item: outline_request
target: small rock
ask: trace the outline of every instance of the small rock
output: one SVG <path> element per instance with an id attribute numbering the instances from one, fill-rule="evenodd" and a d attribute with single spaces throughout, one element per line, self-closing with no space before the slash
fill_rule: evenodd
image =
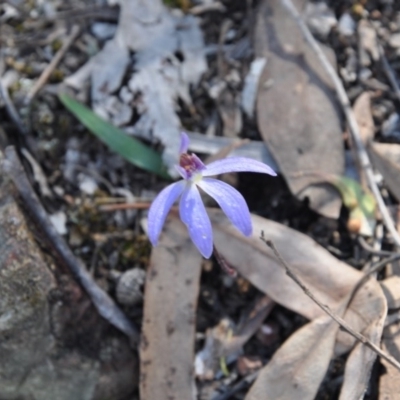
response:
<path id="1" fill-rule="evenodd" d="M 92 25 L 91 30 L 95 37 L 101 40 L 104 40 L 112 38 L 115 34 L 117 27 L 117 25 L 103 22 L 97 22 Z"/>
<path id="2" fill-rule="evenodd" d="M 387 120 L 383 122 L 382 129 L 382 135 L 385 137 L 393 137 L 400 138 L 400 118 L 399 114 L 395 113 L 392 113 Z"/>
<path id="3" fill-rule="evenodd" d="M 346 50 L 346 52 L 347 58 L 345 67 L 340 69 L 340 73 L 344 81 L 348 83 L 354 82 L 357 78 L 357 55 L 355 51 L 355 50 L 350 47 L 349 46 Z"/>
<path id="4" fill-rule="evenodd" d="M 134 96 L 127 86 L 123 86 L 120 91 L 119 96 L 123 103 L 128 104 L 133 100 Z"/>
<path id="5" fill-rule="evenodd" d="M 344 36 L 352 36 L 355 32 L 356 24 L 354 20 L 350 14 L 348 13 L 343 13 L 339 20 L 338 27 L 338 29 L 339 33 Z"/>
<path id="6" fill-rule="evenodd" d="M 89 195 L 93 195 L 96 191 L 98 188 L 97 182 L 92 178 L 84 174 L 79 174 L 78 177 L 79 185 L 79 189 L 84 193 Z"/>
<path id="7" fill-rule="evenodd" d="M 0 21 L 2 21 L 6 22 L 12 19 L 17 18 L 19 17 L 19 13 L 17 9 L 12 6 L 12 5 L 6 3 L 0 5 Z"/>
<path id="8" fill-rule="evenodd" d="M 126 104 L 121 101 L 115 96 L 109 96 L 103 104 L 106 112 L 110 115 L 111 122 L 117 126 L 121 126 L 127 124 L 131 120 L 133 113 L 132 107 Z"/>
<path id="9" fill-rule="evenodd" d="M 74 247 L 78 247 L 82 245 L 84 239 L 81 234 L 78 227 L 74 226 L 72 226 L 69 233 L 69 242 L 70 246 Z"/>
<path id="10" fill-rule="evenodd" d="M 322 2 L 316 3 L 307 3 L 305 13 L 305 17 L 307 24 L 312 32 L 317 35 L 324 39 L 326 39 L 332 28 L 337 24 L 337 20 L 332 10 L 328 7 L 326 3 Z"/>
<path id="11" fill-rule="evenodd" d="M 279 328 L 276 322 L 271 321 L 273 322 L 266 323 L 262 325 L 256 334 L 257 339 L 265 346 L 270 346 L 276 343 L 279 338 Z"/>
<path id="12" fill-rule="evenodd" d="M 361 68 L 359 72 L 359 78 L 361 81 L 365 81 L 372 77 L 372 71 L 368 68 Z"/>
<path id="13" fill-rule="evenodd" d="M 117 284 L 116 292 L 116 296 L 119 303 L 128 306 L 133 306 L 137 304 L 142 301 L 143 297 L 143 286 L 145 281 L 146 275 L 145 271 L 141 269 L 137 268 L 133 268 L 123 273 L 120 277 Z"/>
<path id="14" fill-rule="evenodd" d="M 377 61 L 380 57 L 375 29 L 373 27 L 369 22 L 365 20 L 361 20 L 358 25 L 359 51 L 359 56 L 360 64 L 365 67 L 371 65 L 371 61 Z"/>
<path id="15" fill-rule="evenodd" d="M 49 216 L 49 218 L 56 230 L 60 235 L 65 235 L 67 232 L 66 224 L 67 220 L 67 218 L 64 212 L 60 211 Z"/>
<path id="16" fill-rule="evenodd" d="M 394 33 L 396 34 L 392 34 L 389 39 L 389 45 L 394 48 L 400 48 L 400 33 Z"/>

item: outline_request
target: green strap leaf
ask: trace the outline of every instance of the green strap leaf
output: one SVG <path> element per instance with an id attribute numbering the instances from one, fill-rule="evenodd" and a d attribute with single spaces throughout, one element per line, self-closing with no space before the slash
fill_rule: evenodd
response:
<path id="1" fill-rule="evenodd" d="M 101 118 L 88 108 L 71 97 L 66 94 L 59 94 L 59 99 L 70 112 L 87 128 L 111 149 L 117 153 L 135 166 L 156 174 L 165 179 L 171 179 L 166 170 L 159 153 L 148 147 L 138 140 L 129 136 L 122 130 Z"/>

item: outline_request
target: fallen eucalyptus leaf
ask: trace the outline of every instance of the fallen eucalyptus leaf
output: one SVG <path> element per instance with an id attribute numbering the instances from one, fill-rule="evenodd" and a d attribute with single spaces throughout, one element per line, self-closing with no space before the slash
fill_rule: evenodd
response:
<path id="1" fill-rule="evenodd" d="M 389 309 L 400 309 L 400 276 L 394 275 L 380 282 L 387 301 Z"/>
<path id="2" fill-rule="evenodd" d="M 263 1 L 256 15 L 257 20 L 255 32 L 255 52 L 257 57 L 266 57 L 268 61 L 262 74 L 257 103 L 258 127 L 267 146 L 276 161 L 292 192 L 302 198 L 309 197 L 311 208 L 328 217 L 335 218 L 339 216 L 341 201 L 336 191 L 328 185 L 313 186 L 308 176 L 295 177 L 293 173 L 303 170 L 317 171 L 329 174 L 344 175 L 344 153 L 340 118 L 337 105 L 337 101 L 332 88 L 332 84 L 321 64 L 310 47 L 304 40 L 298 27 L 279 0 Z M 303 10 L 306 0 L 297 0 L 298 9 Z"/>
<path id="3" fill-rule="evenodd" d="M 300 399 L 305 400 L 313 400 L 328 368 L 333 352 L 336 336 L 339 326 L 330 317 L 321 316 L 306 325 L 293 334 L 277 351 L 269 363 L 261 371 L 258 377 L 244 400 L 261 400 L 265 399 L 274 400 Z"/>
<path id="4" fill-rule="evenodd" d="M 380 377 L 379 386 L 379 400 L 387 400 L 396 399 L 400 392 L 400 373 L 394 366 L 383 360 L 381 360 L 384 370 L 384 371 Z M 382 346 L 384 350 L 397 359 L 400 360 L 400 323 L 396 323 L 384 329 L 383 342 Z"/>
<path id="5" fill-rule="evenodd" d="M 400 202 L 400 144 L 391 144 L 371 142 L 368 150 L 371 155 L 372 161 L 377 170 L 381 173 L 389 189 L 396 199 Z"/>
<path id="6" fill-rule="evenodd" d="M 202 380 L 209 379 L 213 379 L 220 368 L 220 360 L 223 359 L 230 363 L 237 359 L 238 356 L 241 352 L 244 345 L 260 327 L 262 323 L 273 308 L 275 304 L 267 295 L 261 298 L 237 329 L 230 320 L 224 319 L 214 328 L 207 330 L 205 344 L 202 350 L 197 353 L 195 361 L 195 372 L 197 377 Z"/>
<path id="7" fill-rule="evenodd" d="M 158 246 L 153 248 L 145 287 L 144 310 L 141 347 L 140 351 L 142 380 L 140 384 L 141 400 L 147 400 L 175 398 L 188 400 L 196 398 L 193 370 L 195 326 L 195 315 L 197 304 L 202 257 L 189 238 L 185 226 L 176 218 L 169 218 L 166 224 Z"/>
<path id="8" fill-rule="evenodd" d="M 366 144 L 373 139 L 375 132 L 375 126 L 372 115 L 371 108 L 371 96 L 369 92 L 365 91 L 359 96 L 357 98 L 353 106 L 353 112 L 360 130 L 360 134 L 362 141 Z"/>
<path id="9" fill-rule="evenodd" d="M 227 262 L 255 286 L 280 304 L 298 313 L 311 320 L 325 316 L 324 312 L 289 278 L 271 251 L 259 238 L 262 230 L 267 239 L 272 241 L 295 273 L 315 296 L 332 310 L 341 312 L 344 299 L 349 298 L 360 279 L 364 276 L 363 273 L 348 266 L 334 257 L 310 238 L 285 226 L 257 216 L 252 216 L 254 234 L 249 239 L 240 234 L 229 222 L 221 211 L 209 209 L 208 212 L 212 220 L 215 244 L 219 252 Z M 366 332 L 373 342 L 378 345 L 382 329 L 382 321 L 386 315 L 386 301 L 377 280 L 371 278 L 355 293 L 343 315 L 345 319 L 355 331 Z M 365 348 L 356 346 L 350 366 L 346 371 L 345 381 L 352 382 L 352 385 L 345 387 L 346 391 L 355 389 L 359 393 L 363 393 L 370 371 L 370 367 L 376 355 Z M 335 348 L 335 354 L 341 354 L 350 350 L 354 345 L 355 339 L 347 333 L 339 331 Z M 282 362 L 283 371 L 273 371 L 278 376 L 282 376 L 280 383 L 282 394 L 292 382 L 292 367 Z M 310 363 L 310 374 L 313 374 L 316 362 L 323 371 L 326 366 L 326 358 L 321 357 L 316 352 L 314 363 Z M 320 384 L 319 378 L 308 383 L 313 386 L 308 388 L 310 396 Z M 300 356 L 296 358 L 298 370 L 305 368 L 304 360 Z M 364 367 L 355 373 L 352 366 L 364 363 Z M 307 347 L 312 345 L 308 343 L 304 345 L 304 359 L 309 355 Z M 329 343 L 319 342 L 313 345 L 329 346 Z M 307 335 L 314 338 L 312 329 Z M 286 382 L 282 377 L 286 375 Z M 306 375 L 307 371 L 301 373 Z"/>

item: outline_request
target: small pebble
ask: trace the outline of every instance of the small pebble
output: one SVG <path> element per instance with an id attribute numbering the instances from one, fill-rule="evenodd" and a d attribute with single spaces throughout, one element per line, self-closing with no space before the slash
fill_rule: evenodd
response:
<path id="1" fill-rule="evenodd" d="M 389 45 L 394 48 L 400 48 L 400 33 L 394 33 L 396 34 L 392 34 L 389 39 Z"/>
<path id="2" fill-rule="evenodd" d="M 143 297 L 143 287 L 145 280 L 146 274 L 144 270 L 137 268 L 133 268 L 123 273 L 120 277 L 117 284 L 116 292 L 116 296 L 119 303 L 128 306 L 133 306 L 137 304 L 142 301 Z"/>
<path id="3" fill-rule="evenodd" d="M 338 29 L 339 33 L 344 36 L 352 36 L 355 32 L 356 24 L 354 20 L 350 14 L 348 13 L 343 13 L 339 20 L 338 27 Z"/>

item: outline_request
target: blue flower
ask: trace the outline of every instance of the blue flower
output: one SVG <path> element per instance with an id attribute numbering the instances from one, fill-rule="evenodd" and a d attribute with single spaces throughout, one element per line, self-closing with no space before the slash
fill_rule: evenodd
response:
<path id="1" fill-rule="evenodd" d="M 166 187 L 154 200 L 149 210 L 148 219 L 148 233 L 151 244 L 156 245 L 167 215 L 175 201 L 181 196 L 179 207 L 180 218 L 187 227 L 192 240 L 202 255 L 207 259 L 211 256 L 213 249 L 213 237 L 211 223 L 202 200 L 198 187 L 213 198 L 219 205 L 236 228 L 246 236 L 250 236 L 252 232 L 252 224 L 249 209 L 242 195 L 235 189 L 222 181 L 208 177 L 231 172 L 251 172 L 264 173 L 275 176 L 275 172 L 267 165 L 249 158 L 235 157 L 219 160 L 206 165 L 194 154 L 187 154 L 189 139 L 186 133 L 181 133 L 180 162 L 177 168 L 183 179 Z"/>

